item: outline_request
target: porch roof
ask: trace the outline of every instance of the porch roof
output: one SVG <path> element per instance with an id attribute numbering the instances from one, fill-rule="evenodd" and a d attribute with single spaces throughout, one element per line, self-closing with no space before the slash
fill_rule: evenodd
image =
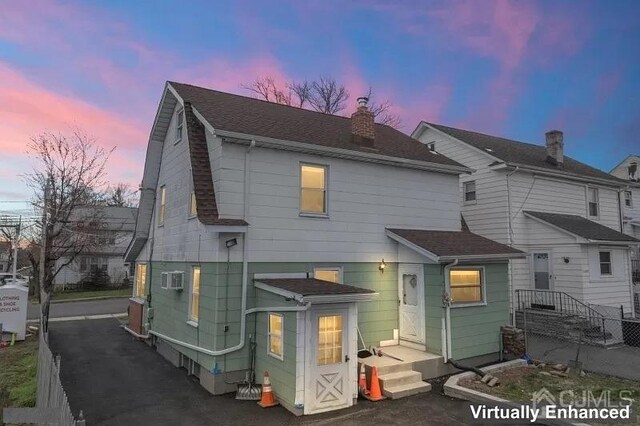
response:
<path id="1" fill-rule="evenodd" d="M 456 259 L 463 260 L 494 260 L 526 257 L 526 253 L 465 230 L 459 231 L 447 231 L 404 229 L 391 229 L 387 228 L 386 232 L 388 236 L 409 248 L 437 262 L 442 262 Z"/>
<path id="2" fill-rule="evenodd" d="M 374 290 L 366 289 L 344 284 L 339 284 L 314 278 L 258 278 L 254 280 L 254 285 L 258 288 L 301 302 L 322 303 L 346 302 L 363 301 L 369 300 L 378 295 Z"/>
<path id="3" fill-rule="evenodd" d="M 597 242 L 636 243 L 640 243 L 640 240 L 585 218 L 581 216 L 568 214 L 549 213 L 533 211 L 523 211 L 526 216 L 535 220 L 541 221 L 555 228 L 570 234 L 587 240 L 587 242 Z"/>

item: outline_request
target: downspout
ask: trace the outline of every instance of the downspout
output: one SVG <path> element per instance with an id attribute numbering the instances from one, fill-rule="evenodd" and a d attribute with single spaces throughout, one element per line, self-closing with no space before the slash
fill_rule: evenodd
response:
<path id="1" fill-rule="evenodd" d="M 513 243 L 512 213 L 511 207 L 510 190 L 510 177 L 514 174 L 519 170 L 519 166 L 516 166 L 514 170 L 506 174 L 507 191 L 508 215 L 508 246 L 512 247 Z M 510 309 L 511 325 L 515 325 L 515 310 L 513 304 L 514 297 L 513 280 L 513 272 L 512 261 L 510 260 L 508 265 L 509 277 L 509 290 L 510 300 L 509 298 Z"/>
<path id="2" fill-rule="evenodd" d="M 444 271 L 445 293 L 443 296 L 443 302 L 445 310 L 445 323 L 446 343 L 446 347 L 443 351 L 444 361 L 447 362 L 451 359 L 452 355 L 451 346 L 452 348 L 451 327 L 451 314 L 450 316 L 451 303 L 450 278 L 449 273 L 451 268 L 455 266 L 459 263 L 459 259 L 455 259 L 451 263 L 444 265 Z"/>

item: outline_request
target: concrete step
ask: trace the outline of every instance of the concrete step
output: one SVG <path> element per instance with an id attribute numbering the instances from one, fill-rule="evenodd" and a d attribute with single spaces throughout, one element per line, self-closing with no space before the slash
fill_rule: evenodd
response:
<path id="1" fill-rule="evenodd" d="M 381 375 L 379 377 L 380 384 L 382 389 L 395 387 L 402 385 L 422 382 L 422 374 L 418 372 L 414 371 L 400 371 L 397 372 Z"/>
<path id="2" fill-rule="evenodd" d="M 400 385 L 387 388 L 383 390 L 383 395 L 391 399 L 397 399 L 421 393 L 427 392 L 431 390 L 431 384 L 425 382 L 419 381 L 421 382 Z"/>
<path id="3" fill-rule="evenodd" d="M 412 371 L 412 363 L 408 362 L 404 362 L 406 363 L 402 363 L 387 365 L 376 365 L 378 377 L 389 374 L 394 373 L 401 372 Z"/>

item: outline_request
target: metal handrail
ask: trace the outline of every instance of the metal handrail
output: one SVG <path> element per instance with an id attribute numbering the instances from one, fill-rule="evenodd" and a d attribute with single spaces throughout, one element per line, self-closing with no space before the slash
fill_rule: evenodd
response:
<path id="1" fill-rule="evenodd" d="M 554 310 L 553 311 L 595 318 L 599 320 L 606 317 L 602 314 L 583 302 L 564 292 L 548 290 L 540 290 L 518 289 L 516 292 L 518 309 L 529 309 L 533 308 Z"/>

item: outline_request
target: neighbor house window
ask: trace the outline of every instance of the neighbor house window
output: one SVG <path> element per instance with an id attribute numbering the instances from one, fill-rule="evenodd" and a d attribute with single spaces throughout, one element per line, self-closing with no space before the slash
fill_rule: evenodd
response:
<path id="1" fill-rule="evenodd" d="M 197 323 L 199 318 L 199 297 L 201 274 L 201 270 L 199 266 L 194 266 L 192 269 L 192 277 L 191 290 L 189 312 L 189 320 Z"/>
<path id="2" fill-rule="evenodd" d="M 314 278 L 335 283 L 342 283 L 342 268 L 338 267 L 319 267 L 314 269 Z"/>
<path id="3" fill-rule="evenodd" d="M 325 166 L 302 164 L 300 167 L 301 182 L 300 195 L 300 213 L 320 214 L 327 215 L 327 199 L 326 195 L 327 179 L 327 167 Z"/>
<path id="4" fill-rule="evenodd" d="M 631 208 L 633 207 L 632 198 L 632 192 L 630 191 L 625 191 L 624 194 L 624 205 L 629 208 Z"/>
<path id="5" fill-rule="evenodd" d="M 184 124 L 184 116 L 183 112 L 185 112 L 181 109 L 177 112 L 176 117 L 176 143 L 180 141 L 182 139 Z"/>
<path id="6" fill-rule="evenodd" d="M 466 268 L 464 269 L 452 269 L 450 272 L 451 299 L 454 304 L 479 303 L 484 302 L 482 269 L 478 268 Z"/>
<path id="7" fill-rule="evenodd" d="M 282 314 L 268 313 L 268 354 L 282 360 L 283 358 L 283 340 L 284 320 Z"/>
<path id="8" fill-rule="evenodd" d="M 435 142 L 431 142 L 427 144 L 428 149 L 431 151 L 435 151 Z"/>
<path id="9" fill-rule="evenodd" d="M 599 254 L 600 271 L 601 275 L 612 275 L 612 271 L 611 252 L 607 251 L 600 251 Z"/>
<path id="10" fill-rule="evenodd" d="M 145 297 L 145 291 L 147 272 L 147 264 L 141 263 L 136 265 L 135 288 L 135 296 L 140 297 Z"/>
<path id="11" fill-rule="evenodd" d="M 195 191 L 192 191 L 190 194 L 189 213 L 190 218 L 191 217 L 196 216 L 197 212 L 197 206 L 195 194 Z"/>
<path id="12" fill-rule="evenodd" d="M 588 212 L 589 216 L 593 217 L 597 217 L 599 214 L 599 196 L 597 188 L 587 188 L 588 198 Z"/>
<path id="13" fill-rule="evenodd" d="M 475 203 L 476 201 L 476 182 L 474 181 L 471 181 L 463 183 L 464 201 L 466 203 Z"/>
<path id="14" fill-rule="evenodd" d="M 166 208 L 166 188 L 165 186 L 161 186 L 160 191 L 159 198 L 160 206 L 159 204 L 158 223 L 159 225 L 163 225 L 165 220 Z"/>

